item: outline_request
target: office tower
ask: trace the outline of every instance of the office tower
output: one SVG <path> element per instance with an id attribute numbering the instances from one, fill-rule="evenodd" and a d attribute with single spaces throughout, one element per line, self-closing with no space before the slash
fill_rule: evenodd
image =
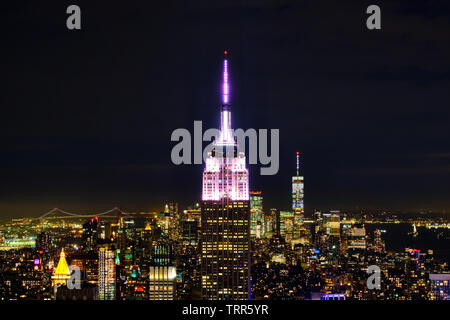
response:
<path id="1" fill-rule="evenodd" d="M 324 236 L 319 239 L 320 245 L 325 245 L 330 251 L 334 252 L 336 258 L 341 248 L 340 243 L 340 237 L 341 233 L 340 228 L 340 211 L 330 211 L 322 215 L 322 231 Z"/>
<path id="2" fill-rule="evenodd" d="M 281 236 L 281 228 L 280 213 L 278 209 L 272 208 L 271 211 L 274 223 L 274 232 L 276 237 L 280 238 Z"/>
<path id="3" fill-rule="evenodd" d="M 125 217 L 121 211 L 118 211 L 117 233 L 117 245 L 121 253 L 125 252 L 126 249 L 128 245 L 128 240 L 127 233 L 125 229 Z M 119 256 L 122 260 L 123 256 L 123 255 Z"/>
<path id="4" fill-rule="evenodd" d="M 115 262 L 116 268 L 115 266 L 116 279 L 115 283 L 116 287 L 115 293 L 115 297 L 117 300 L 121 300 L 125 299 L 126 289 L 126 278 L 127 272 L 129 269 L 129 265 L 125 266 L 125 265 L 121 259 L 126 255 L 121 255 L 120 249 L 116 249 L 115 252 Z"/>
<path id="5" fill-rule="evenodd" d="M 115 300 L 116 292 L 116 267 L 115 260 L 116 256 L 115 251 L 103 248 L 99 248 L 98 276 L 99 280 L 98 285 L 99 286 L 98 290 L 99 300 Z"/>
<path id="6" fill-rule="evenodd" d="M 431 294 L 431 299 L 434 300 L 450 300 L 450 274 L 431 274 L 429 275 Z"/>
<path id="7" fill-rule="evenodd" d="M 415 264 L 415 269 L 418 271 L 424 270 L 424 264 L 421 258 L 421 250 L 419 249 L 409 249 L 409 248 L 407 249 L 411 255 L 411 259 Z"/>
<path id="8" fill-rule="evenodd" d="M 40 251 L 41 253 L 45 252 L 49 252 L 51 248 L 52 244 L 51 237 L 49 233 L 47 232 L 42 232 L 38 234 L 36 240 L 36 251 Z"/>
<path id="9" fill-rule="evenodd" d="M 56 269 L 54 269 L 52 277 L 51 276 L 52 282 L 52 286 L 66 285 L 67 281 L 70 277 L 70 273 L 68 264 L 65 257 L 64 249 L 61 250 L 61 251 L 59 260 Z"/>
<path id="10" fill-rule="evenodd" d="M 144 228 L 145 218 L 143 217 L 138 217 L 134 214 L 131 214 L 120 212 L 118 222 L 118 239 L 119 259 L 123 268 L 128 270 L 130 266 L 134 264 L 135 260 L 135 250 L 138 246 L 137 245 L 137 241 L 140 235 L 140 231 L 138 232 L 139 227 Z"/>
<path id="11" fill-rule="evenodd" d="M 136 214 L 126 213 L 120 212 L 118 218 L 117 232 L 118 234 L 118 246 L 122 253 L 126 251 L 127 248 L 135 244 L 136 240 L 140 236 L 140 232 L 145 228 L 146 224 L 147 216 L 143 214 Z"/>
<path id="12" fill-rule="evenodd" d="M 193 206 L 189 207 L 185 210 L 183 212 L 184 217 L 182 217 L 186 220 L 194 220 L 198 221 L 200 227 L 201 217 L 201 207 L 199 203 L 197 203 Z"/>
<path id="13" fill-rule="evenodd" d="M 383 253 L 385 249 L 385 245 L 384 242 L 381 237 L 381 232 L 379 229 L 375 229 L 373 233 L 373 250 L 380 253 Z"/>
<path id="14" fill-rule="evenodd" d="M 319 243 L 319 239 L 321 234 L 322 222 L 321 212 L 319 211 L 315 211 L 313 215 L 313 219 L 312 220 L 313 222 L 311 226 L 312 231 L 311 229 L 312 238 L 314 243 L 317 244 Z"/>
<path id="15" fill-rule="evenodd" d="M 149 300 L 174 300 L 176 289 L 176 268 L 172 262 L 172 249 L 170 244 L 166 243 L 159 243 L 153 247 L 151 263 L 149 270 Z"/>
<path id="16" fill-rule="evenodd" d="M 322 223 L 323 229 L 328 236 L 331 236 L 339 238 L 340 236 L 340 212 L 338 211 L 329 211 L 331 212 L 324 213 L 322 216 Z"/>
<path id="17" fill-rule="evenodd" d="M 201 282 L 203 299 L 222 300 L 235 300 L 250 299 L 250 213 L 248 172 L 244 153 L 239 151 L 231 129 L 231 116 L 230 91 L 228 77 L 228 59 L 225 51 L 225 57 L 223 65 L 222 107 L 221 114 L 221 129 L 219 137 L 215 140 L 213 149 L 208 154 L 203 175 L 201 236 Z"/>
<path id="18" fill-rule="evenodd" d="M 141 233 L 141 247 L 143 251 L 143 256 L 146 258 L 151 256 L 152 245 L 153 241 L 153 230 L 149 222 L 148 221 L 144 229 Z"/>
<path id="19" fill-rule="evenodd" d="M 164 211 L 159 214 L 158 214 L 157 218 L 159 227 L 160 227 L 163 233 L 163 235 L 169 235 L 170 230 L 171 218 L 171 214 L 168 203 L 166 203 L 164 209 Z"/>
<path id="20" fill-rule="evenodd" d="M 260 239 L 263 231 L 262 229 L 263 215 L 263 199 L 261 191 L 250 191 L 250 209 L 251 223 L 251 227 L 250 231 L 252 236 L 250 237 Z"/>
<path id="21" fill-rule="evenodd" d="M 97 239 L 98 218 L 96 217 L 95 217 L 83 224 L 83 237 L 82 235 L 83 243 L 83 250 L 88 251 L 96 251 Z"/>
<path id="22" fill-rule="evenodd" d="M 112 233 L 112 228 L 111 223 L 103 221 L 102 221 L 98 224 L 98 228 L 97 235 L 98 239 L 109 241 L 111 239 Z"/>
<path id="23" fill-rule="evenodd" d="M 263 237 L 268 238 L 272 237 L 275 231 L 276 227 L 276 209 L 270 209 L 264 214 L 263 229 Z"/>
<path id="24" fill-rule="evenodd" d="M 165 213 L 168 213 L 167 224 L 167 233 L 169 234 L 169 238 L 172 240 L 176 241 L 180 239 L 181 238 L 180 221 L 179 213 L 178 208 L 178 203 L 174 202 L 167 202 L 165 208 Z"/>
<path id="25" fill-rule="evenodd" d="M 294 212 L 290 211 L 281 211 L 279 212 L 280 222 L 280 233 L 281 237 L 285 239 L 286 243 L 292 240 L 293 239 L 294 229 L 294 221 L 295 215 L 294 217 Z"/>
<path id="26" fill-rule="evenodd" d="M 294 216 L 293 235 L 294 238 L 298 238 L 300 235 L 300 228 L 303 223 L 304 213 L 304 177 L 299 175 L 300 160 L 299 159 L 299 152 L 296 152 L 296 176 L 292 176 L 292 207 Z"/>
<path id="27" fill-rule="evenodd" d="M 169 243 L 159 242 L 152 248 L 151 264 L 153 265 L 162 266 L 168 266 L 172 264 L 172 262 L 173 254 L 171 245 Z"/>
<path id="28" fill-rule="evenodd" d="M 182 236 L 183 244 L 186 245 L 196 245 L 198 240 L 198 222 L 194 220 L 183 220 L 182 223 Z"/>
<path id="29" fill-rule="evenodd" d="M 186 244 L 196 245 L 199 243 L 201 227 L 201 207 L 199 202 L 194 205 L 189 207 L 183 211 L 182 226 L 182 231 L 183 243 Z"/>
<path id="30" fill-rule="evenodd" d="M 175 296 L 176 282 L 176 266 L 150 266 L 149 275 L 149 300 L 174 300 Z"/>

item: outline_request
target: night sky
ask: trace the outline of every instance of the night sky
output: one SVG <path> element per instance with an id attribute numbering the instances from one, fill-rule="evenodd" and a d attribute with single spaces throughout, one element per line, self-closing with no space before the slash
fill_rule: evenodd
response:
<path id="1" fill-rule="evenodd" d="M 202 165 L 173 165 L 170 159 L 172 130 L 184 127 L 193 132 L 193 120 L 202 120 L 204 128 L 218 127 L 219 121 L 222 52 L 227 49 L 230 53 L 233 113 L 233 128 L 280 128 L 280 170 L 276 176 L 259 176 L 259 165 L 250 166 L 250 189 L 263 191 L 265 208 L 289 209 L 291 204 L 291 177 L 295 172 L 295 151 L 301 151 L 301 170 L 305 178 L 305 204 L 307 212 L 318 209 L 450 210 L 450 40 L 450 6 L 447 1 L 229 1 L 75 1 L 16 1 L 12 4 L 1 3 L 0 102 L 2 114 L 0 132 L 0 217 L 38 216 L 54 207 L 82 213 L 104 211 L 117 205 L 127 211 L 161 210 L 165 200 L 178 201 L 182 208 L 200 199 Z M 383 29 L 371 31 L 366 28 L 366 7 L 371 4 L 381 5 Z M 71 4 L 80 5 L 82 13 L 82 30 L 70 31 L 66 28 L 66 7 Z"/>

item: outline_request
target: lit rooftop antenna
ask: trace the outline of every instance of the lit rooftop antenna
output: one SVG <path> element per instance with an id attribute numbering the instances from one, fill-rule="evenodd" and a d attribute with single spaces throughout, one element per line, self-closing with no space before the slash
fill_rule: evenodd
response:
<path id="1" fill-rule="evenodd" d="M 235 143 L 231 127 L 231 114 L 230 91 L 230 87 L 228 67 L 228 52 L 226 49 L 224 52 L 222 88 L 222 99 L 221 122 L 221 130 L 220 137 L 218 143 L 222 145 L 234 145 Z"/>
<path id="2" fill-rule="evenodd" d="M 230 90 L 229 83 L 228 64 L 228 58 L 227 56 L 228 52 L 226 49 L 224 52 L 223 72 L 222 94 L 222 104 L 227 106 L 230 102 Z"/>

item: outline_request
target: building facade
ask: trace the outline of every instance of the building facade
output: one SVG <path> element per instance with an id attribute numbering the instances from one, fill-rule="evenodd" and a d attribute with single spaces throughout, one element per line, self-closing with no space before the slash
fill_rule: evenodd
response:
<path id="1" fill-rule="evenodd" d="M 263 206 L 263 199 L 261 191 L 250 191 L 250 204 L 251 226 L 251 237 L 257 239 L 261 238 L 264 232 L 263 225 L 264 221 Z"/>
<path id="2" fill-rule="evenodd" d="M 201 231 L 201 283 L 203 299 L 216 300 L 239 300 L 250 299 L 250 210 L 248 172 L 244 153 L 239 151 L 231 129 L 231 106 L 229 96 L 230 91 L 228 79 L 228 59 L 225 55 L 223 67 L 223 83 L 220 137 L 214 141 L 214 147 L 208 154 L 203 176 Z"/>
<path id="3" fill-rule="evenodd" d="M 98 284 L 99 288 L 98 289 L 99 300 L 115 300 L 116 294 L 116 267 L 115 260 L 116 256 L 115 251 L 103 248 L 99 248 L 99 261 Z"/>

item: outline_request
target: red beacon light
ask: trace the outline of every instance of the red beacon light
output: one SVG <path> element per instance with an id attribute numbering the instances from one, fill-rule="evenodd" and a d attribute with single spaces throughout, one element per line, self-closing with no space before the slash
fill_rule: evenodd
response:
<path id="1" fill-rule="evenodd" d="M 224 52 L 224 53 L 226 56 L 228 52 L 227 51 L 226 49 Z"/>

